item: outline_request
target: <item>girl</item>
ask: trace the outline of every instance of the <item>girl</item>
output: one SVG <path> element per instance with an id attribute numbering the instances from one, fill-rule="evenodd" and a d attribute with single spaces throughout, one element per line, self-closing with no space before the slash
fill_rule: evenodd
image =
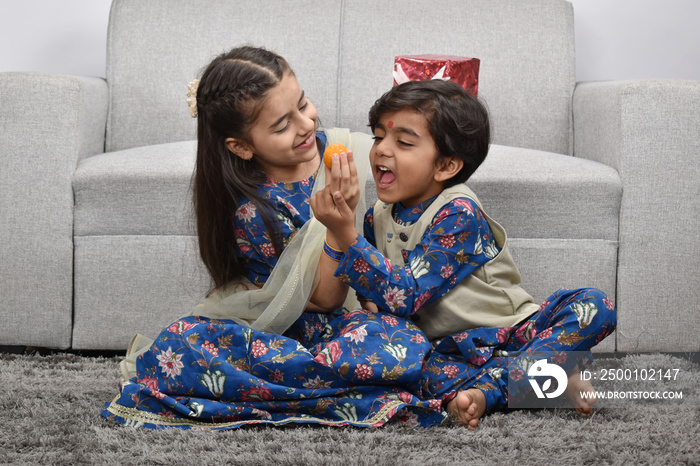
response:
<path id="1" fill-rule="evenodd" d="M 193 188 L 200 252 L 214 285 L 205 302 L 164 330 L 155 341 L 134 340 L 122 368 L 127 381 L 117 399 L 105 406 L 103 415 L 118 422 L 156 428 L 167 426 L 224 429 L 252 423 L 282 424 L 298 422 L 332 425 L 380 426 L 390 420 L 405 420 L 428 427 L 442 421 L 441 402 L 419 400 L 422 363 L 430 348 L 425 337 L 412 322 L 386 314 L 363 311 L 345 284 L 333 276 L 336 238 L 311 217 L 308 198 L 323 186 L 341 194 L 349 211 L 363 210 L 359 179 L 364 179 L 363 164 L 356 166 L 352 152 L 367 153 L 371 143 L 369 136 L 341 130 L 317 131 L 317 113 L 284 58 L 260 48 L 240 47 L 218 57 L 204 71 L 200 82 L 189 87 L 190 114 L 197 117 L 198 146 Z M 332 171 L 320 170 L 322 149 L 330 142 L 341 142 L 352 150 L 333 158 Z"/>
<path id="2" fill-rule="evenodd" d="M 538 307 L 520 285 L 520 276 L 508 250 L 505 230 L 485 214 L 475 194 L 463 184 L 486 158 L 490 140 L 489 117 L 482 103 L 451 81 L 436 80 L 401 84 L 383 95 L 369 111 L 370 126 L 375 136 L 370 155 L 379 201 L 366 214 L 363 237 L 358 235 L 342 192 L 326 188 L 310 200 L 315 215 L 328 229 L 343 254 L 335 274 L 383 311 L 414 320 L 434 344 L 423 372 L 424 397 L 441 399 L 450 413 L 473 430 L 484 413 L 505 407 L 509 397 L 525 396 L 522 383 L 508 385 L 508 381 L 525 381 L 524 373 L 533 365 L 535 352 L 547 352 L 569 375 L 567 394 L 578 411 L 589 416 L 594 400 L 583 399 L 578 392 L 593 390 L 589 382 L 581 382 L 573 352 L 587 351 L 615 329 L 616 316 L 613 304 L 603 293 L 595 289 L 559 290 Z"/>

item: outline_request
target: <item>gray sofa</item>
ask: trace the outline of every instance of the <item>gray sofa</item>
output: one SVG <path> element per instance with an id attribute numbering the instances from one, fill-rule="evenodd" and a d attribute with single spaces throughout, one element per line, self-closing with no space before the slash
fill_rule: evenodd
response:
<path id="1" fill-rule="evenodd" d="M 679 81 L 575 82 L 574 13 L 570 3 L 560 0 L 320 0 L 316 1 L 196 0 L 114 0 L 109 23 L 106 79 L 18 72 L 0 74 L 0 345 L 104 350 L 125 348 L 135 331 L 152 335 L 201 300 L 209 284 L 199 260 L 192 224 L 189 187 L 195 152 L 195 122 L 189 117 L 185 100 L 187 84 L 215 54 L 244 43 L 264 46 L 286 56 L 318 111 L 323 125 L 367 132 L 366 114 L 374 100 L 391 86 L 394 55 L 432 53 L 478 57 L 481 61 L 479 92 L 490 108 L 494 132 L 490 156 L 468 184 L 478 193 L 487 211 L 505 227 L 526 288 L 540 301 L 559 287 L 593 286 L 602 289 L 618 304 L 618 331 L 600 346 L 603 351 L 700 351 L 696 330 L 700 324 L 700 286 L 696 264 L 699 245 L 700 82 Z"/>

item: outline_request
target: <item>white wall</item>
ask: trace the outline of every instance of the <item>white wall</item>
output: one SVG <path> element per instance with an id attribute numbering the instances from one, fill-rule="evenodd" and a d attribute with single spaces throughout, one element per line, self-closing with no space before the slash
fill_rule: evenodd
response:
<path id="1" fill-rule="evenodd" d="M 577 80 L 601 80 L 667 78 L 700 80 L 700 28 L 697 23 L 700 18 L 700 0 L 569 0 L 574 7 L 576 51 L 577 59 Z"/>
<path id="2" fill-rule="evenodd" d="M 577 80 L 597 80 L 651 78 L 671 78 L 700 80 L 700 28 L 695 24 L 700 16 L 700 0 L 570 0 L 574 6 L 575 14 L 577 61 Z M 105 49 L 110 0 L 0 0 L 0 71 L 39 71 L 104 77 L 105 73 Z"/>

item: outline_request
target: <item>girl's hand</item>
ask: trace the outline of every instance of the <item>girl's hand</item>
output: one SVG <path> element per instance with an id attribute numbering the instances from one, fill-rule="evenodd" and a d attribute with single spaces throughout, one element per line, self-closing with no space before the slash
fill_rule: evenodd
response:
<path id="1" fill-rule="evenodd" d="M 327 186 L 331 187 L 332 192 L 340 191 L 348 206 L 354 213 L 361 197 L 361 191 L 358 178 L 357 168 L 354 161 L 353 153 L 350 149 L 347 153 L 333 154 L 333 161 L 331 169 L 326 168 L 327 180 Z"/>
<path id="2" fill-rule="evenodd" d="M 332 169 L 326 169 L 326 176 L 327 182 L 325 187 L 309 199 L 309 203 L 316 218 L 327 227 L 325 242 L 333 248 L 346 252 L 358 235 L 355 226 L 355 211 L 361 196 L 361 192 L 358 181 L 357 171 L 351 150 L 346 153 L 333 155 Z M 324 253 L 319 260 L 320 280 L 311 298 L 308 309 L 315 312 L 329 312 L 342 306 L 348 291 L 348 286 L 333 275 L 338 265 L 337 260 Z"/>
<path id="3" fill-rule="evenodd" d="M 340 190 L 332 191 L 331 186 L 327 186 L 309 199 L 310 205 L 316 218 L 328 228 L 327 238 L 329 245 L 335 248 L 346 252 L 357 236 L 357 231 L 355 227 L 355 213 L 348 205 Z"/>

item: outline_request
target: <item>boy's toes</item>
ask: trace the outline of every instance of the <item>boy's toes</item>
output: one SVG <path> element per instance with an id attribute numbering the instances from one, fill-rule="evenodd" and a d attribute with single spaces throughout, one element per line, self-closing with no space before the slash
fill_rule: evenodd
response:
<path id="1" fill-rule="evenodd" d="M 484 414 L 486 406 L 486 400 L 482 391 L 478 389 L 468 389 L 458 393 L 457 397 L 448 404 L 447 409 L 461 424 L 472 430 L 476 429 L 480 419 Z"/>

